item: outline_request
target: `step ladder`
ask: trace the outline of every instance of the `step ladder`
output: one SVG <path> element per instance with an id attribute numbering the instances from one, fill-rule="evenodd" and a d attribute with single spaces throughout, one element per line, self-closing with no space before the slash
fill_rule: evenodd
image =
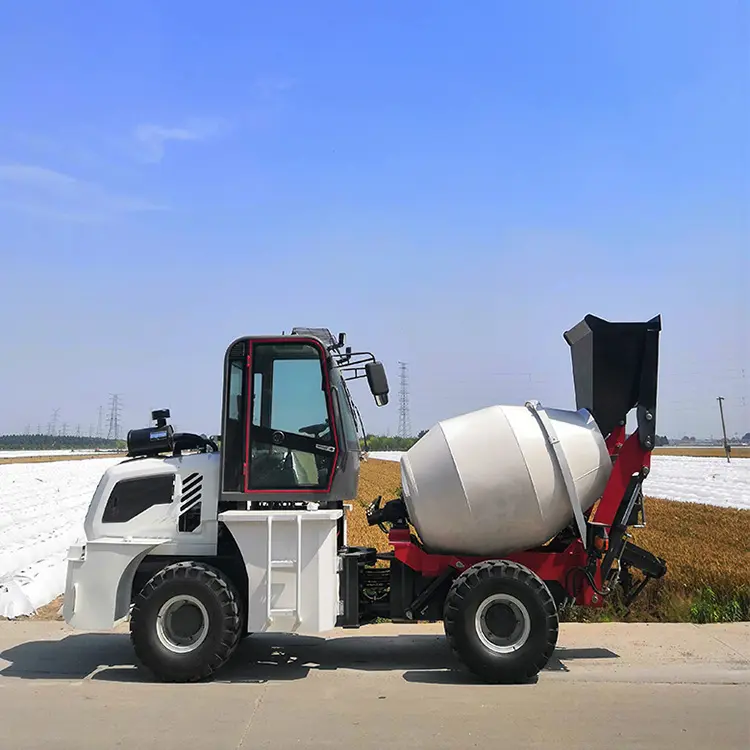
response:
<path id="1" fill-rule="evenodd" d="M 299 627 L 302 621 L 301 614 L 302 548 L 302 514 L 298 514 L 286 518 L 277 516 L 275 520 L 285 523 L 296 521 L 296 559 L 273 559 L 273 525 L 274 517 L 269 515 L 267 519 L 267 584 L 266 601 L 267 615 L 266 620 L 268 628 L 274 623 L 275 617 L 295 617 L 295 628 Z M 295 608 L 272 608 L 272 597 L 273 572 L 280 570 L 295 570 Z"/>

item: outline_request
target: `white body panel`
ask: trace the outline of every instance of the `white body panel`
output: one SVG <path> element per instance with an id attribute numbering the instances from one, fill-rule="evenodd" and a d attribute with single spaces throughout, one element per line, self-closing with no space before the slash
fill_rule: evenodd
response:
<path id="1" fill-rule="evenodd" d="M 64 620 L 72 627 L 89 630 L 110 629 L 116 622 L 128 616 L 134 575 L 142 559 L 165 539 L 106 538 L 71 547 L 69 551 L 66 586 L 63 609 Z"/>
<path id="2" fill-rule="evenodd" d="M 238 545 L 245 563 L 248 579 L 248 632 L 293 632 L 315 634 L 335 628 L 339 602 L 339 586 L 336 529 L 338 520 L 344 512 L 340 510 L 297 511 L 255 511 L 228 511 L 218 516 L 230 530 Z"/>
<path id="3" fill-rule="evenodd" d="M 486 556 L 500 555 L 531 548 L 549 540 L 572 521 L 574 502 L 585 512 L 601 496 L 612 469 L 605 442 L 592 417 L 585 411 L 543 410 L 558 440 L 559 455 L 567 465 L 573 497 L 566 483 L 566 470 L 534 411 L 523 406 L 493 406 L 441 422 L 404 454 L 401 460 L 402 485 L 411 520 L 430 552 Z"/>
<path id="4" fill-rule="evenodd" d="M 210 556 L 216 554 L 219 483 L 219 453 L 205 453 L 164 459 L 148 458 L 126 461 L 109 468 L 102 477 L 95 491 L 84 522 L 85 540 L 69 550 L 64 609 L 64 618 L 71 626 L 82 629 L 108 629 L 128 615 L 133 577 L 140 563 L 146 555 L 167 555 Z M 121 480 L 158 476 L 162 474 L 175 475 L 174 491 L 171 503 L 151 506 L 128 521 L 120 523 L 103 522 L 104 511 L 113 488 Z M 180 514 L 197 502 L 201 503 L 201 524 L 192 531 L 179 531 Z M 183 484 L 189 477 L 194 491 L 186 493 L 188 498 L 183 500 Z"/>
<path id="5" fill-rule="evenodd" d="M 129 536 L 146 537 L 165 537 L 173 541 L 156 551 L 162 554 L 176 554 L 179 544 L 179 554 L 192 555 L 215 555 L 218 527 L 216 519 L 218 506 L 220 461 L 218 452 L 166 458 L 144 458 L 125 461 L 105 471 L 96 489 L 84 522 L 84 529 L 87 540 Z M 157 476 L 161 474 L 174 474 L 176 479 L 172 504 L 166 505 L 154 505 L 125 523 L 105 523 L 102 519 L 107 501 L 115 484 L 122 480 Z M 183 511 L 197 500 L 202 504 L 201 516 L 203 520 L 198 528 L 190 532 L 179 532 L 178 527 L 178 518 Z M 187 503 L 182 502 L 183 484 L 187 478 L 196 474 L 200 476 L 202 485 L 199 494 L 189 498 Z"/>

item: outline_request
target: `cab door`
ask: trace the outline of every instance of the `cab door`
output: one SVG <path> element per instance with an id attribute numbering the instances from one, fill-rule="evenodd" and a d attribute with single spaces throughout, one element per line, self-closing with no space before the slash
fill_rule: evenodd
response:
<path id="1" fill-rule="evenodd" d="M 331 395 L 325 349 L 314 339 L 255 340 L 250 344 L 247 362 L 247 378 L 250 394 L 247 404 L 244 479 L 244 491 L 250 493 L 329 493 L 332 485 L 339 449 L 337 432 L 332 410 Z"/>

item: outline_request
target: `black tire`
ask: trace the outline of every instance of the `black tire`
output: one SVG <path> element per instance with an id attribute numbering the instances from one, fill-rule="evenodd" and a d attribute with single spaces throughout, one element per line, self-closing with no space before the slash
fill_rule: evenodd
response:
<path id="1" fill-rule="evenodd" d="M 535 573 L 520 564 L 508 561 L 488 561 L 472 566 L 455 579 L 446 598 L 444 610 L 444 626 L 448 641 L 455 655 L 476 676 L 488 683 L 526 683 L 546 666 L 554 651 L 557 641 L 559 626 L 557 607 L 548 587 Z"/>
<path id="2" fill-rule="evenodd" d="M 158 571 L 145 585 L 136 597 L 130 619 L 131 641 L 138 659 L 158 680 L 165 682 L 192 682 L 208 678 L 228 661 L 239 643 L 244 619 L 239 596 L 234 586 L 218 569 L 203 563 L 188 561 L 171 564 Z M 188 608 L 183 611 L 182 623 L 171 623 L 180 600 Z M 166 606 L 166 616 L 160 619 L 159 612 Z M 177 642 L 182 637 L 185 643 Z M 195 630 L 191 641 L 191 630 Z"/>

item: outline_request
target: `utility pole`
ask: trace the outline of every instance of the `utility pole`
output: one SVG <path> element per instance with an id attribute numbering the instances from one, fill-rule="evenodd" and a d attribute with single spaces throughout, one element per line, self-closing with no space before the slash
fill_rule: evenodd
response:
<path id="1" fill-rule="evenodd" d="M 730 462 L 730 454 L 731 448 L 727 439 L 725 423 L 723 409 L 723 405 L 724 397 L 716 397 L 719 405 L 722 427 L 724 443 L 724 447 L 726 456 L 728 463 Z"/>

